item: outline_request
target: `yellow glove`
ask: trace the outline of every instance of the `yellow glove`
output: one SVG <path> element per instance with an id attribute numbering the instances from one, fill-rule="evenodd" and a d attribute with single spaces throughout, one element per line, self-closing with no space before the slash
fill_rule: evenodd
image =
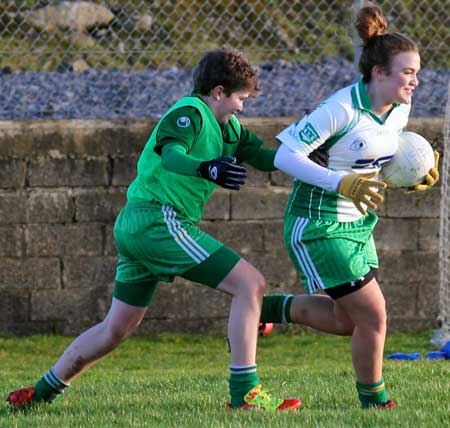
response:
<path id="1" fill-rule="evenodd" d="M 424 179 L 424 182 L 416 185 L 407 189 L 407 193 L 413 193 L 417 191 L 422 191 L 427 190 L 434 186 L 439 179 L 439 169 L 438 171 L 439 157 L 440 157 L 439 152 L 434 150 L 435 163 L 434 167 L 429 170 Z"/>
<path id="2" fill-rule="evenodd" d="M 341 180 L 338 187 L 338 192 L 342 195 L 352 200 L 358 210 L 364 215 L 366 212 L 361 204 L 363 203 L 374 210 L 377 209 L 377 203 L 383 202 L 383 196 L 371 188 L 385 189 L 388 186 L 384 182 L 369 180 L 375 177 L 378 173 L 374 172 L 369 174 L 356 174 L 356 173 L 345 175 Z"/>

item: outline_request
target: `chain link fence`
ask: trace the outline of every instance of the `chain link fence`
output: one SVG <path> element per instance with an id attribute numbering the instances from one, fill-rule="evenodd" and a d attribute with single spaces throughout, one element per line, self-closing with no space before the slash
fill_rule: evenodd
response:
<path id="1" fill-rule="evenodd" d="M 117 118 L 158 117 L 181 96 L 190 92 L 192 68 L 206 50 L 227 45 L 243 52 L 260 69 L 262 96 L 248 101 L 244 114 L 248 116 L 299 116 L 315 107 L 324 97 L 356 80 L 355 59 L 358 54 L 358 42 L 352 24 L 355 11 L 364 2 L 355 0 L 191 0 L 53 1 L 8 0 L 0 2 L 0 119 Z M 416 40 L 421 47 L 422 63 L 421 84 L 415 95 L 413 114 L 419 116 L 444 116 L 450 66 L 450 0 L 384 0 L 377 2 L 390 22 L 389 30 L 404 32 Z"/>

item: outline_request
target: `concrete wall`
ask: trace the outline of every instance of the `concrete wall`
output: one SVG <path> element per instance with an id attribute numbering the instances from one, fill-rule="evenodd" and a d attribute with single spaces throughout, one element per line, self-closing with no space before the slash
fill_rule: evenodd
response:
<path id="1" fill-rule="evenodd" d="M 128 121 L 64 121 L 0 122 L 0 333 L 23 335 L 38 333 L 76 334 L 102 319 L 109 307 L 114 278 L 116 255 L 112 234 L 114 220 L 125 199 L 126 187 L 134 176 L 136 161 L 155 122 L 146 120 Z M 416 195 L 406 195 L 399 191 L 388 191 L 376 234 L 381 265 L 380 280 L 388 302 L 390 326 L 396 329 L 418 329 L 435 326 L 438 307 L 438 241 L 440 188 Z M 238 192 L 230 192 L 219 189 L 207 205 L 202 227 L 242 254 L 265 274 L 271 292 L 303 292 L 282 242 L 282 222 L 284 207 L 290 190 L 291 180 L 280 172 L 268 174 L 251 170 L 247 187 Z M 207 288 L 178 280 L 173 284 L 161 284 L 153 304 L 138 332 L 144 334 L 172 331 L 203 333 L 225 333 L 229 298 Z M 272 119 L 246 119 L 242 122 L 271 142 L 278 131 L 293 121 L 292 117 Z M 442 121 L 437 119 L 411 119 L 409 128 L 425 136 L 442 151 Z"/>

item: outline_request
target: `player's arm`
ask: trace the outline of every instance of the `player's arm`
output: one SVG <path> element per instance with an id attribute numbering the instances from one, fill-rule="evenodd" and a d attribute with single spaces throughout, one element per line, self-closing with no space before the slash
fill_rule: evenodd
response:
<path id="1" fill-rule="evenodd" d="M 175 142 L 173 143 L 164 145 L 161 158 L 161 163 L 163 168 L 173 173 L 190 176 L 198 176 L 221 186 L 227 189 L 235 190 L 239 190 L 240 186 L 245 183 L 246 173 L 246 169 L 242 166 L 236 164 L 236 158 L 229 156 L 225 156 L 207 161 L 202 161 L 194 158 L 188 155 L 184 146 Z"/>
<path id="2" fill-rule="evenodd" d="M 376 173 L 364 175 L 365 174 L 345 174 L 340 172 L 336 172 L 320 166 L 310 160 L 304 153 L 297 151 L 295 152 L 283 144 L 278 151 L 275 160 L 275 164 L 282 170 L 288 174 L 306 183 L 320 187 L 330 191 L 336 191 L 351 200 L 362 214 L 366 214 L 362 204 L 366 205 L 373 209 L 377 209 L 377 204 L 383 202 L 383 197 L 373 189 L 375 188 L 382 189 L 386 188 L 386 184 L 382 182 L 370 180 L 376 176 Z"/>
<path id="3" fill-rule="evenodd" d="M 175 110 L 164 118 L 158 129 L 157 141 L 154 150 L 161 155 L 161 166 L 165 169 L 176 174 L 201 177 L 229 189 L 238 190 L 240 185 L 244 184 L 246 173 L 245 168 L 235 164 L 235 159 L 231 157 L 220 157 L 216 159 L 206 160 L 195 158 L 189 155 L 189 151 L 192 146 L 198 137 L 201 127 L 201 117 L 199 113 L 195 108 L 189 107 L 186 107 Z"/>
<path id="4" fill-rule="evenodd" d="M 339 183 L 344 173 L 337 172 L 321 166 L 309 159 L 308 155 L 304 152 L 300 151 L 295 151 L 282 143 L 277 151 L 275 159 L 275 166 L 282 171 L 289 175 L 306 183 L 331 191 L 336 191 Z"/>
<path id="5" fill-rule="evenodd" d="M 247 128 L 243 127 L 242 126 L 240 142 L 236 155 L 238 162 L 246 162 L 257 170 L 268 172 L 277 170 L 274 162 L 277 150 L 273 148 L 263 147 L 263 140 Z M 308 155 L 309 159 L 318 164 L 323 166 L 327 166 L 328 154 L 320 148 L 315 150 Z"/>
<path id="6" fill-rule="evenodd" d="M 383 201 L 383 196 L 375 192 L 373 188 L 385 188 L 387 184 L 370 179 L 376 175 L 348 174 L 328 169 L 314 163 L 306 156 L 318 147 L 323 145 L 328 139 L 342 131 L 349 122 L 349 117 L 346 109 L 338 105 L 324 103 L 310 115 L 295 123 L 280 133 L 277 138 L 282 144 L 278 150 L 275 160 L 275 164 L 279 169 L 296 178 L 306 183 L 317 186 L 330 191 L 335 191 L 350 199 L 361 213 L 365 213 L 362 203 L 375 210 L 378 203 Z"/>
<path id="7" fill-rule="evenodd" d="M 197 171 L 200 161 L 191 157 L 187 154 L 197 138 L 201 128 L 201 118 L 200 114 L 195 108 L 189 107 L 182 107 L 171 112 L 164 118 L 159 126 L 154 150 L 161 156 L 161 164 L 163 168 L 173 173 L 182 175 L 193 176 L 197 175 Z"/>
<path id="8" fill-rule="evenodd" d="M 341 131 L 348 123 L 350 119 L 349 114 L 344 107 L 336 103 L 325 103 L 322 104 L 310 114 L 297 121 L 279 133 L 276 137 L 281 144 L 277 152 L 275 159 L 275 165 L 281 170 L 289 175 L 306 183 L 320 187 L 330 191 L 337 191 L 338 185 L 344 173 L 331 170 L 319 164 L 312 161 L 308 157 L 314 150 L 322 148 L 327 140 Z"/>

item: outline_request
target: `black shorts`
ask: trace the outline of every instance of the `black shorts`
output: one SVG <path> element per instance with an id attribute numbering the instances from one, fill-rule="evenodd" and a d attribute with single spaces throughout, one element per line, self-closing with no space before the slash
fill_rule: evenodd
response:
<path id="1" fill-rule="evenodd" d="M 343 297 L 352 293 L 362 288 L 374 278 L 377 278 L 377 269 L 372 267 L 367 274 L 360 278 L 355 281 L 349 282 L 333 287 L 324 290 L 331 298 L 336 299 Z"/>

